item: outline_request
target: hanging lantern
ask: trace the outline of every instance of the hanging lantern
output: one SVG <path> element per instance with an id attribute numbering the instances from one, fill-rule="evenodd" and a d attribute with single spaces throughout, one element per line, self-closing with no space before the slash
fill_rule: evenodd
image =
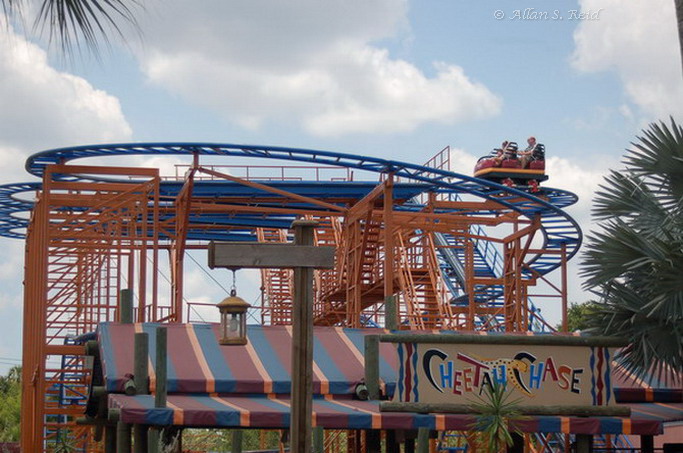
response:
<path id="1" fill-rule="evenodd" d="M 245 301 L 236 294 L 236 269 L 231 269 L 233 278 L 233 282 L 230 293 L 231 295 L 215 306 L 219 308 L 221 320 L 221 327 L 219 344 L 224 345 L 243 345 L 247 344 L 246 314 L 251 305 Z"/>
<path id="2" fill-rule="evenodd" d="M 246 324 L 246 314 L 251 305 L 235 294 L 236 290 L 233 288 L 230 293 L 230 296 L 224 299 L 223 301 L 216 305 L 220 312 L 221 322 L 220 339 L 219 343 L 222 345 L 243 345 L 247 344 Z"/>

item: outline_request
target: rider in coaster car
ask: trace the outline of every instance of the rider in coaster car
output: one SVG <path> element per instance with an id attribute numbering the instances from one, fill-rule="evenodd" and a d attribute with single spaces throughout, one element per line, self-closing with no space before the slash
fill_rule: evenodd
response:
<path id="1" fill-rule="evenodd" d="M 530 136 L 527 140 L 528 145 L 527 148 L 519 153 L 522 156 L 521 159 L 522 168 L 527 168 L 528 164 L 533 161 L 540 161 L 545 160 L 545 154 L 544 145 L 537 142 L 535 136 Z"/>
<path id="2" fill-rule="evenodd" d="M 497 166 L 500 166 L 503 160 L 513 159 L 517 159 L 517 143 L 508 141 L 507 140 L 502 143 L 501 148 L 496 150 L 497 154 L 494 158 Z"/>

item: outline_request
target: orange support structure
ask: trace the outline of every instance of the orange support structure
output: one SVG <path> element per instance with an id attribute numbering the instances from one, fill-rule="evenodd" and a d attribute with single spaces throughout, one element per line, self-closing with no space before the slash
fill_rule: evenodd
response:
<path id="1" fill-rule="evenodd" d="M 301 176 L 287 176 L 286 167 L 262 167 L 276 176 L 264 178 L 248 167 L 240 167 L 243 177 L 219 166 L 200 166 L 199 153 L 192 148 L 193 163 L 176 183 L 176 192 L 165 191 L 157 169 L 113 168 L 59 164 L 47 164 L 28 227 L 26 243 L 23 351 L 22 442 L 23 451 L 48 451 L 66 431 L 81 449 L 98 450 L 88 427 L 77 427 L 74 420 L 84 409 L 78 396 L 86 392 L 90 377 L 81 346 L 73 338 L 96 331 L 98 323 L 119 320 L 119 294 L 122 289 L 132 289 L 136 300 L 135 316 L 139 321 L 182 322 L 185 303 L 183 281 L 185 251 L 206 249 L 211 233 L 227 236 L 237 230 L 260 242 L 289 242 L 289 232 L 281 219 L 304 218 L 316 220 L 315 244 L 337 247 L 335 269 L 315 271 L 314 323 L 353 327 L 385 324 L 384 303 L 390 296 L 398 302 L 398 328 L 525 331 L 542 321 L 529 301 L 533 297 L 556 297 L 566 313 L 566 264 L 576 249 L 548 244 L 543 215 L 556 214 L 538 198 L 492 190 L 482 197 L 466 196 L 449 186 L 443 172 L 450 169 L 450 149 L 443 150 L 424 167 L 413 169 L 417 179 L 412 180 L 395 165 L 380 170 L 376 181 L 365 181 L 362 191 L 354 187 L 353 173 L 343 167 L 295 167 L 297 173 L 314 170 L 316 177 L 304 182 L 318 182 L 320 174 L 333 171 L 343 176 L 331 179 L 345 189 L 316 198 L 313 184 L 293 188 L 281 183 L 300 182 Z M 290 270 L 266 269 L 262 271 L 261 321 L 265 324 L 291 324 L 292 287 Z M 159 297 L 159 253 L 167 249 L 170 259 L 170 295 Z M 563 275 L 559 284 L 548 280 L 543 267 L 537 265 L 540 256 L 556 258 Z M 231 188 L 207 195 L 205 181 Z M 246 221 L 231 226 L 225 219 L 241 218 Z M 533 294 L 538 285 L 553 294 Z M 517 206 L 534 207 L 533 216 Z M 74 404 L 62 404 L 66 397 Z"/>

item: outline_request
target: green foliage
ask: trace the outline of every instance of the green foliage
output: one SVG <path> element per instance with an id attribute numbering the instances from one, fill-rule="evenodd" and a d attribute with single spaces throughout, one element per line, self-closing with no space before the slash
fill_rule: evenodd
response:
<path id="1" fill-rule="evenodd" d="M 0 442 L 15 442 L 19 441 L 20 427 L 21 385 L 21 367 L 17 366 L 9 370 L 8 375 L 0 377 Z"/>
<path id="2" fill-rule="evenodd" d="M 642 377 L 652 372 L 653 377 L 676 380 L 683 369 L 683 279 L 680 274 L 683 267 L 683 129 L 672 120 L 670 129 L 665 123 L 652 124 L 626 154 L 624 159 L 625 171 L 611 171 L 594 198 L 593 215 L 599 222 L 599 229 L 589 235 L 581 274 L 586 277 L 586 287 L 601 297 L 589 319 L 590 331 L 599 334 L 629 338 L 632 344 L 620 352 L 619 357 L 628 369 Z"/>
<path id="3" fill-rule="evenodd" d="M 186 429 L 183 433 L 183 447 L 186 450 L 203 451 L 232 451 L 232 430 L 222 429 Z M 243 429 L 242 446 L 243 451 L 267 449 L 278 449 L 279 445 L 280 434 L 280 430 L 269 430 L 264 432 L 264 444 L 261 443 L 261 430 L 251 430 Z"/>
<path id="4" fill-rule="evenodd" d="M 580 331 L 586 330 L 590 325 L 591 318 L 598 307 L 597 303 L 594 301 L 589 301 L 584 303 L 571 303 L 568 308 L 567 313 L 567 323 L 569 332 Z M 555 327 L 559 332 L 563 325 L 559 324 Z"/>
<path id="5" fill-rule="evenodd" d="M 479 414 L 476 422 L 473 428 L 480 432 L 478 441 L 488 453 L 497 453 L 509 446 L 513 445 L 512 433 L 517 430 L 510 431 L 510 421 L 522 419 L 522 417 L 518 409 L 519 399 L 510 401 L 510 392 L 507 391 L 505 386 L 495 382 L 493 386 L 485 386 L 485 398 L 478 397 L 479 402 L 472 405 L 475 411 Z"/>

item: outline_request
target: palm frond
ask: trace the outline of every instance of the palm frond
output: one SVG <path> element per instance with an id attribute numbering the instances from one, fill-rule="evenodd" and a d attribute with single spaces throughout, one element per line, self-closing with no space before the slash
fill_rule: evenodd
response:
<path id="1" fill-rule="evenodd" d="M 647 216 L 643 219 L 639 219 L 644 227 L 648 221 L 651 225 L 657 225 L 668 216 L 666 209 L 653 191 L 637 177 L 631 175 L 627 172 L 621 172 L 611 171 L 609 175 L 605 177 L 605 182 L 599 186 L 593 201 L 592 213 L 596 219 L 603 220 L 615 217 L 634 219 Z"/>
<path id="2" fill-rule="evenodd" d="M 71 52 L 74 43 L 78 43 L 82 39 L 88 47 L 96 52 L 98 48 L 98 39 L 102 39 L 105 43 L 109 43 L 109 30 L 125 38 L 119 26 L 119 19 L 127 22 L 137 28 L 134 10 L 142 6 L 139 0 L 43 0 L 34 25 L 43 29 L 47 28 L 51 40 L 56 39 L 65 52 Z"/>
<path id="3" fill-rule="evenodd" d="M 595 196 L 593 213 L 600 222 L 599 229 L 588 235 L 580 274 L 587 278 L 583 286 L 601 297 L 590 320 L 589 333 L 630 338 L 631 344 L 619 353 L 619 358 L 628 370 L 646 379 L 680 380 L 683 370 L 683 253 L 683 129 L 672 120 L 670 127 L 663 123 L 652 124 L 626 154 L 624 161 L 626 168 L 623 172 L 611 171 Z"/>
<path id="4" fill-rule="evenodd" d="M 628 285 L 616 283 L 610 287 L 604 300 L 597 305 L 589 322 L 591 327 L 586 331 L 602 335 L 622 337 L 631 339 L 630 345 L 617 353 L 617 358 L 626 369 L 647 381 L 654 379 L 666 381 L 679 382 L 683 368 L 683 326 L 673 318 L 651 316 L 643 307 L 647 305 Z"/>
<path id="5" fill-rule="evenodd" d="M 680 200 L 683 195 L 683 130 L 672 119 L 670 129 L 664 122 L 652 124 L 649 130 L 644 131 L 643 137 L 639 137 L 640 143 L 633 143 L 634 149 L 629 151 L 624 159 L 627 168 L 643 179 L 653 178 L 653 182 L 658 181 L 664 197 L 675 201 Z"/>

